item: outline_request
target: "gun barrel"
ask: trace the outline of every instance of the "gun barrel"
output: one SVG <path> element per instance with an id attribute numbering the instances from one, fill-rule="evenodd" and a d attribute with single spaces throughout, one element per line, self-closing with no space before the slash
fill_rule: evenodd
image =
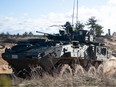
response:
<path id="1" fill-rule="evenodd" d="M 48 26 L 51 27 L 63 27 L 65 25 L 50 25 L 52 26 Z"/>
<path id="2" fill-rule="evenodd" d="M 48 33 L 40 32 L 41 31 L 36 31 L 36 33 L 47 34 L 48 36 Z"/>

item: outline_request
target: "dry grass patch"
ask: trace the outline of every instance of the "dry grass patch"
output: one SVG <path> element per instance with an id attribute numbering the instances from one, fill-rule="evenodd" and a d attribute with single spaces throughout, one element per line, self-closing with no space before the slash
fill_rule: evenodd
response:
<path id="1" fill-rule="evenodd" d="M 101 87 L 111 86 L 109 87 L 113 86 L 116 86 L 116 78 L 109 77 L 103 76 L 100 77 L 96 76 L 92 77 L 94 76 L 88 76 L 87 74 L 84 76 L 77 76 L 79 75 L 75 76 L 69 76 L 68 73 L 66 77 L 66 75 L 62 77 L 57 77 L 59 76 L 53 77 L 51 76 L 46 74 L 46 75 L 43 76 L 45 77 L 41 77 L 43 78 L 37 76 L 37 78 L 29 79 L 31 80 L 26 80 L 22 81 L 19 85 L 21 87 L 76 87 L 80 86 L 85 87 L 89 87 L 93 86 L 93 87 L 95 86 L 100 87 L 103 86 Z"/>

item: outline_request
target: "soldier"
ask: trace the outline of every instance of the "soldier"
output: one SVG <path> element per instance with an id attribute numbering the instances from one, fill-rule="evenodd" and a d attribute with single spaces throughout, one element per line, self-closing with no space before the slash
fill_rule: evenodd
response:
<path id="1" fill-rule="evenodd" d="M 72 34 L 73 33 L 73 29 L 70 23 L 71 22 L 66 22 L 64 26 L 67 33 L 68 34 Z"/>

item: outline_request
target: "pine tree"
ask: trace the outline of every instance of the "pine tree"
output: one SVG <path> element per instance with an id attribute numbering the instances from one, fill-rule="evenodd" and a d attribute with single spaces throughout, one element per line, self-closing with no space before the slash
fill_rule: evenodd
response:
<path id="1" fill-rule="evenodd" d="M 92 18 L 89 18 L 86 24 L 88 27 L 89 25 L 89 28 L 92 34 L 96 35 L 97 36 L 101 36 L 101 35 L 103 32 L 103 27 L 97 23 L 97 19 L 96 21 L 95 17 L 90 17 Z"/>

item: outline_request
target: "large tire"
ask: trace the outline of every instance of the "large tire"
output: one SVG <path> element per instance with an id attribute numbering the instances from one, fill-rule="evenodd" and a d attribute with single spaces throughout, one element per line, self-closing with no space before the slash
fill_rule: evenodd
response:
<path id="1" fill-rule="evenodd" d="M 45 72 L 41 66 L 38 66 L 31 68 L 31 74 L 30 72 L 31 78 L 35 79 L 33 78 L 43 77 L 43 75 Z"/>
<path id="2" fill-rule="evenodd" d="M 89 67 L 88 74 L 90 76 L 96 76 L 96 68 L 94 66 L 90 66 L 92 67 Z"/>
<path id="3" fill-rule="evenodd" d="M 61 69 L 60 74 L 61 77 L 68 75 L 71 75 L 72 77 L 72 71 L 71 67 L 67 64 L 64 64 Z"/>
<path id="4" fill-rule="evenodd" d="M 31 76 L 30 75 L 30 71 L 29 73 L 26 69 L 22 69 L 24 70 L 20 70 L 13 73 L 18 77 L 25 79 L 29 79 Z"/>
<path id="5" fill-rule="evenodd" d="M 85 70 L 84 69 L 81 65 L 77 64 L 75 68 L 74 76 L 78 75 L 79 76 L 83 76 L 85 74 Z"/>
<path id="6" fill-rule="evenodd" d="M 100 64 L 97 69 L 97 74 L 99 75 L 103 75 L 103 64 Z"/>

